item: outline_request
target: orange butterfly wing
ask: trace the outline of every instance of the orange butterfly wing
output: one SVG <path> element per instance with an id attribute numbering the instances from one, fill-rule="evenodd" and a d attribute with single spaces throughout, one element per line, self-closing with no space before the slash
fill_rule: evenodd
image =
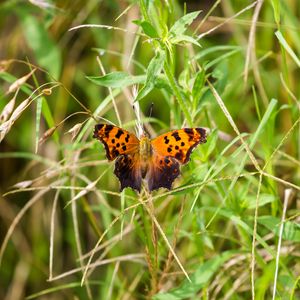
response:
<path id="1" fill-rule="evenodd" d="M 108 124 L 96 124 L 93 137 L 99 140 L 104 144 L 108 160 L 113 160 L 120 155 L 136 152 L 138 151 L 139 144 L 139 140 L 136 136 L 121 128 Z"/>
<path id="2" fill-rule="evenodd" d="M 164 187 L 168 189 L 171 189 L 173 181 L 180 175 L 180 164 L 184 164 L 188 162 L 192 151 L 199 143 L 206 143 L 206 131 L 202 128 L 183 128 L 185 129 L 175 130 L 159 136 L 151 141 L 152 149 L 153 150 L 152 159 L 146 179 L 148 183 L 148 189 L 150 191 Z"/>
<path id="3" fill-rule="evenodd" d="M 104 144 L 108 160 L 112 160 L 116 159 L 115 168 L 114 172 L 120 181 L 122 190 L 126 187 L 130 187 L 139 191 L 140 191 L 142 179 L 140 167 L 139 150 L 139 140 L 136 136 L 121 128 L 112 125 L 106 124 L 96 124 L 93 137 L 99 140 Z"/>
<path id="4" fill-rule="evenodd" d="M 151 141 L 151 144 L 155 153 L 159 154 L 163 156 L 167 156 L 172 157 L 179 161 L 182 165 L 188 162 L 192 151 L 199 143 L 206 143 L 206 130 L 203 128 L 184 128 L 179 130 L 174 130 L 159 136 Z"/>
<path id="5" fill-rule="evenodd" d="M 144 176 L 148 184 L 149 192 L 163 187 L 171 189 L 173 181 L 180 175 L 180 164 L 184 164 L 188 162 L 192 151 L 198 144 L 206 142 L 206 131 L 202 128 L 187 128 L 171 131 L 156 138 L 150 141 L 152 154 L 149 157 L 147 172 L 145 175 L 142 175 L 141 167 L 145 162 L 141 162 L 139 150 L 140 142 L 136 136 L 121 128 L 107 124 L 98 124 L 95 126 L 94 137 L 99 140 L 104 144 L 108 160 L 116 160 L 114 173 L 120 180 L 122 190 L 126 187 L 130 187 L 139 191 L 141 190 L 142 178 Z"/>

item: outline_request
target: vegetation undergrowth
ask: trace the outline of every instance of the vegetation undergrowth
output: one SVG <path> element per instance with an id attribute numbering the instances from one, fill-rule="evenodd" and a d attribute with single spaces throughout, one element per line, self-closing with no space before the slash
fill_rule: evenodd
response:
<path id="1" fill-rule="evenodd" d="M 0 4 L 1 43 L 0 70 L 1 85 L 0 120 L 1 197 L 0 202 L 1 237 L 0 260 L 0 299 L 7 299 L 120 299 L 300 299 L 300 253 L 299 198 L 300 150 L 299 77 L 300 57 L 299 25 L 297 6 L 293 1 L 199 1 L 104 1 L 63 1 L 38 1 L 5 1 Z M 130 189 L 120 190 L 119 183 L 113 174 L 114 165 L 106 160 L 104 147 L 92 137 L 95 123 L 112 123 L 134 133 L 136 117 L 133 106 L 139 110 L 146 131 L 152 138 L 173 129 L 188 127 L 205 127 L 208 132 L 207 142 L 194 150 L 189 163 L 181 168 L 181 176 L 174 182 L 172 190 L 163 189 L 150 193 L 144 187 L 140 194 Z"/>

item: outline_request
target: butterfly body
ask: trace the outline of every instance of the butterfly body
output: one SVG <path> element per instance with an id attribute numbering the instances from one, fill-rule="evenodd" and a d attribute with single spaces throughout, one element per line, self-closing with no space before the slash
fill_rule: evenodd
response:
<path id="1" fill-rule="evenodd" d="M 126 187 L 130 187 L 139 191 L 141 190 L 141 186 L 143 178 L 147 182 L 149 191 L 155 190 L 164 187 L 170 189 L 174 180 L 180 175 L 180 164 L 184 164 L 188 162 L 192 150 L 200 143 L 206 143 L 206 131 L 202 128 L 186 128 L 171 131 L 151 140 L 147 136 L 143 136 L 139 139 L 134 135 L 123 129 L 112 125 L 104 124 L 96 124 L 93 137 L 98 139 L 104 144 L 108 160 L 116 160 L 114 173 L 119 178 L 121 185 L 121 190 Z"/>

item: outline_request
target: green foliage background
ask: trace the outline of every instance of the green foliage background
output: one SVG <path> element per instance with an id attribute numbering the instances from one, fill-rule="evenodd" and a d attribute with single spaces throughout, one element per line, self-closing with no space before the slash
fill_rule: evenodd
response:
<path id="1" fill-rule="evenodd" d="M 11 0 L 0 3 L 0 94 L 0 139 L 1 172 L 0 177 L 0 230 L 1 238 L 0 261 L 0 299 L 9 299 L 176 299 L 295 299 L 299 298 L 300 252 L 299 199 L 300 135 L 299 120 L 300 14 L 298 2 L 294 0 L 242 1 L 85 1 L 23 1 Z M 191 162 L 182 168 L 182 174 L 170 192 L 162 189 L 150 195 L 145 189 L 140 195 L 129 189 L 119 192 L 119 183 L 113 175 L 113 164 L 107 163 L 103 146 L 91 137 L 95 122 L 110 122 L 134 132 L 135 116 L 132 107 L 134 101 L 140 105 L 146 131 L 153 137 L 168 130 L 188 126 L 209 128 L 208 141 L 193 152 Z M 154 112 L 148 117 L 152 102 Z"/>

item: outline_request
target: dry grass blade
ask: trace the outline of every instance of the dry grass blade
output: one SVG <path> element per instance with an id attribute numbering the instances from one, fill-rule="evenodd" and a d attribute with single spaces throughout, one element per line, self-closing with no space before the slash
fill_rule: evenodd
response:
<path id="1" fill-rule="evenodd" d="M 103 239 L 116 222 L 120 219 L 122 215 L 120 215 L 114 219 L 110 224 L 108 228 L 104 231 L 102 235 L 97 242 L 93 249 L 86 265 L 84 269 L 84 270 L 81 281 L 81 285 L 82 287 L 84 283 L 87 275 L 88 270 L 92 267 L 93 264 L 91 262 L 97 250 Z"/>
<path id="2" fill-rule="evenodd" d="M 256 63 L 255 46 L 255 40 L 256 24 L 258 19 L 259 13 L 261 9 L 263 2 L 263 0 L 258 0 L 257 4 L 255 8 L 253 17 L 250 31 L 249 35 L 249 39 L 246 57 L 246 59 L 244 71 L 244 80 L 245 84 L 247 82 L 249 69 L 250 60 L 252 57 L 253 63 L 257 64 Z"/>
<path id="3" fill-rule="evenodd" d="M 68 131 L 67 133 L 70 133 L 72 138 L 72 142 L 74 140 L 81 128 L 83 124 L 84 123 L 78 123 L 75 125 L 69 130 Z"/>
<path id="4" fill-rule="evenodd" d="M 56 126 L 53 127 L 48 129 L 39 140 L 39 145 L 43 144 L 48 138 L 52 136 L 57 128 Z"/>
<path id="5" fill-rule="evenodd" d="M 10 59 L 12 60 L 4 60 L 0 61 L 0 73 L 3 72 L 5 72 L 9 67 L 14 60 Z"/>
<path id="6" fill-rule="evenodd" d="M 198 36 L 198 39 L 200 39 L 207 35 L 211 34 L 211 33 L 225 24 L 229 22 L 233 19 L 234 19 L 246 11 L 250 9 L 256 5 L 258 1 L 255 1 L 231 17 L 227 19 L 222 23 L 221 23 L 207 31 L 203 33 Z"/>
<path id="7" fill-rule="evenodd" d="M 284 222 L 285 220 L 288 203 L 292 195 L 293 191 L 292 189 L 286 189 L 284 194 L 284 198 L 283 209 L 280 227 L 279 232 L 279 237 L 277 249 L 276 260 L 276 267 L 274 277 L 274 282 L 273 291 L 272 300 L 275 300 L 276 298 L 276 293 L 277 283 L 279 264 L 282 238 L 284 226 Z"/>
<path id="8" fill-rule="evenodd" d="M 261 171 L 260 167 L 256 159 L 250 149 L 248 144 L 246 143 L 234 121 L 224 103 L 222 99 L 215 88 L 214 87 L 209 81 L 207 81 L 210 88 L 213 94 L 219 105 L 226 117 L 232 127 L 241 141 L 244 146 L 247 153 L 253 164 L 256 169 L 256 170 Z"/>
<path id="9" fill-rule="evenodd" d="M 18 106 L 17 107 L 13 112 L 10 119 L 11 122 L 15 122 L 18 119 L 21 114 L 27 107 L 31 99 L 31 97 L 29 97 L 26 99 Z"/>
<path id="10" fill-rule="evenodd" d="M 57 190 L 55 194 L 51 215 L 51 219 L 50 236 L 49 255 L 49 282 L 53 277 L 53 264 L 54 258 L 53 260 L 54 254 L 54 240 L 55 218 L 56 211 L 59 195 L 60 190 Z"/>
<path id="11" fill-rule="evenodd" d="M 18 79 L 12 84 L 10 86 L 7 92 L 7 94 L 14 92 L 22 86 L 32 75 L 36 70 L 37 69 L 33 69 L 31 72 L 24 76 Z"/>
<path id="12" fill-rule="evenodd" d="M 8 121 L 4 122 L 4 123 L 0 125 L 0 142 L 1 142 L 9 131 L 12 125 L 13 124 L 9 121 Z"/>
<path id="13" fill-rule="evenodd" d="M 89 270 L 87 269 L 93 268 L 112 263 L 124 261 L 135 262 L 139 263 L 144 265 L 145 259 L 145 255 L 140 253 L 135 253 L 133 254 L 129 254 L 112 258 L 107 259 L 86 265 L 85 269 Z M 82 267 L 77 267 L 79 268 L 76 268 L 61 274 L 54 277 L 50 280 L 48 281 L 53 281 L 64 278 L 71 275 L 82 271 Z M 82 278 L 85 279 L 85 277 Z"/>
<path id="14" fill-rule="evenodd" d="M 30 103 L 30 97 L 29 97 L 21 103 L 13 112 L 9 120 L 0 125 L 0 142 L 3 140 L 6 135 L 10 130 L 15 121 L 16 121 L 21 114 L 27 107 Z"/>
<path id="15" fill-rule="evenodd" d="M 82 190 L 67 203 L 65 207 L 66 207 L 71 204 L 73 203 L 91 191 L 93 191 L 94 190 L 96 185 L 99 180 L 99 177 L 98 179 L 90 183 Z"/>
<path id="16" fill-rule="evenodd" d="M 3 123 L 8 120 L 9 117 L 12 113 L 15 105 L 15 101 L 18 94 L 19 89 L 18 89 L 15 94 L 13 98 L 9 101 L 3 109 L 0 115 L 0 123 Z"/>
<path id="17" fill-rule="evenodd" d="M 33 181 L 34 180 L 27 180 L 19 182 L 12 186 L 15 188 L 19 189 L 23 189 L 28 187 L 32 185 Z"/>
<path id="18" fill-rule="evenodd" d="M 56 6 L 50 3 L 49 2 L 51 1 L 43 0 L 27 0 L 34 5 L 35 5 L 42 9 L 56 8 Z"/>
<path id="19" fill-rule="evenodd" d="M 175 252 L 170 243 L 164 232 L 156 218 L 151 211 L 147 205 L 145 205 L 145 201 L 144 203 L 141 199 L 139 199 L 140 203 L 144 206 L 148 213 L 161 235 L 163 239 L 167 245 L 174 258 L 185 276 L 188 280 L 190 283 L 191 281 L 191 280 L 188 274 L 184 268 L 178 257 Z"/>
<path id="20" fill-rule="evenodd" d="M 47 193 L 50 189 L 50 187 L 47 188 L 38 192 L 32 199 L 28 201 L 24 207 L 19 212 L 10 226 L 3 240 L 0 250 L 0 266 L 1 266 L 3 255 L 6 248 L 9 240 L 19 222 L 24 215 L 31 206 L 36 202 L 41 199 L 43 195 Z"/>
<path id="21" fill-rule="evenodd" d="M 260 173 L 259 181 L 258 186 L 256 197 L 256 201 L 254 217 L 253 235 L 252 242 L 251 262 L 250 268 L 251 266 L 251 285 L 252 299 L 254 300 L 255 298 L 255 261 L 256 263 L 255 254 L 256 239 L 257 231 L 257 222 L 258 214 L 259 200 L 261 191 L 262 179 L 262 173 Z"/>

